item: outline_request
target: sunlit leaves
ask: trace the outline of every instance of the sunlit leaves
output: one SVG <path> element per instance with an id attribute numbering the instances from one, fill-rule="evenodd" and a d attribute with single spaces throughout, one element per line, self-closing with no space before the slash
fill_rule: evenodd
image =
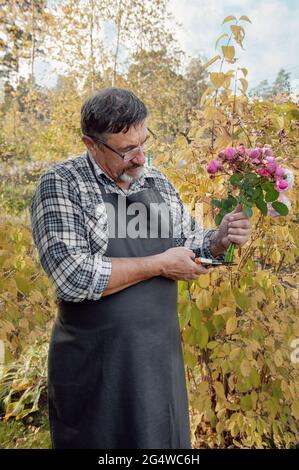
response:
<path id="1" fill-rule="evenodd" d="M 212 72 L 214 73 L 210 73 L 210 77 L 211 81 L 216 88 L 218 88 L 222 86 L 225 80 L 225 74 L 223 73 L 218 72 L 220 73 Z"/>
<path id="2" fill-rule="evenodd" d="M 235 53 L 235 47 L 233 46 L 222 46 L 222 51 L 225 58 L 229 63 L 234 63 Z"/>
<path id="3" fill-rule="evenodd" d="M 207 68 L 214 63 L 220 59 L 221 59 L 221 56 L 219 55 L 217 55 L 209 61 L 203 66 L 206 68 Z"/>
<path id="4" fill-rule="evenodd" d="M 236 18 L 236 17 L 232 15 L 228 15 L 230 16 L 225 17 L 225 19 L 224 19 L 222 24 L 226 24 L 224 23 L 229 22 L 237 19 Z"/>

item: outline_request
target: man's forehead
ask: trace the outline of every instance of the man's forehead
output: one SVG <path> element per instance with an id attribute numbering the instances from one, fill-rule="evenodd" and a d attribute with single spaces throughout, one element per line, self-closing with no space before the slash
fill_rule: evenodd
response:
<path id="1" fill-rule="evenodd" d="M 131 126 L 127 132 L 123 132 L 110 134 L 108 138 L 109 142 L 119 143 L 123 145 L 124 146 L 133 145 L 137 145 L 140 140 L 145 136 L 147 132 L 147 128 L 144 122 L 143 124 L 139 124 L 135 126 Z"/>

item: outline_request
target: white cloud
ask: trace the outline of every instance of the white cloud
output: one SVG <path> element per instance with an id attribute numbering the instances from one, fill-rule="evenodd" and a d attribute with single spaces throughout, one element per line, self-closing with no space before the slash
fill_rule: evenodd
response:
<path id="1" fill-rule="evenodd" d="M 246 33 L 244 41 L 244 51 L 237 47 L 237 55 L 240 59 L 237 65 L 247 67 L 249 71 L 248 78 L 250 87 L 255 86 L 262 80 L 267 79 L 272 82 L 281 68 L 291 72 L 292 82 L 299 77 L 299 64 L 298 60 L 299 40 L 299 2 L 292 0 L 267 0 L 263 1 L 251 0 L 238 1 L 234 0 L 170 0 L 170 8 L 178 22 L 183 24 L 184 29 L 179 31 L 177 36 L 184 50 L 193 55 L 200 53 L 210 60 L 215 54 L 214 44 L 218 36 L 227 31 L 227 27 L 221 25 L 223 20 L 229 14 L 237 16 L 246 15 L 251 19 L 252 23 L 243 22 Z"/>

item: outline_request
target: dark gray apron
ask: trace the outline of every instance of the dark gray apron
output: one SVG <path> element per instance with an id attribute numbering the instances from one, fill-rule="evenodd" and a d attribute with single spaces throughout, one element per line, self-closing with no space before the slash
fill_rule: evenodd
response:
<path id="1" fill-rule="evenodd" d="M 68 302 L 58 298 L 58 315 L 53 327 L 50 344 L 48 362 L 48 400 L 51 435 L 53 448 L 137 449 L 191 449 L 187 391 L 177 308 L 177 282 L 158 275 L 96 301 Z M 170 238 L 109 238 L 106 257 L 142 257 L 160 253 L 174 246 L 172 232 Z M 147 189 L 125 197 L 126 203 L 141 202 L 147 206 L 153 202 L 160 203 L 165 201 L 155 188 L 152 179 L 145 179 Z M 98 180 L 105 203 L 109 202 L 117 208 L 119 194 L 105 193 L 104 187 Z M 127 215 L 127 223 L 133 216 Z"/>

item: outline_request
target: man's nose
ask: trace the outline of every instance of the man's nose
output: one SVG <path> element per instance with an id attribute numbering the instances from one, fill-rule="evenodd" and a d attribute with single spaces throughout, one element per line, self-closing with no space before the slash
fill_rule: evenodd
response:
<path id="1" fill-rule="evenodd" d="M 145 163 L 146 159 L 144 152 L 141 149 L 138 154 L 131 160 L 131 162 L 137 165 L 143 165 Z"/>

